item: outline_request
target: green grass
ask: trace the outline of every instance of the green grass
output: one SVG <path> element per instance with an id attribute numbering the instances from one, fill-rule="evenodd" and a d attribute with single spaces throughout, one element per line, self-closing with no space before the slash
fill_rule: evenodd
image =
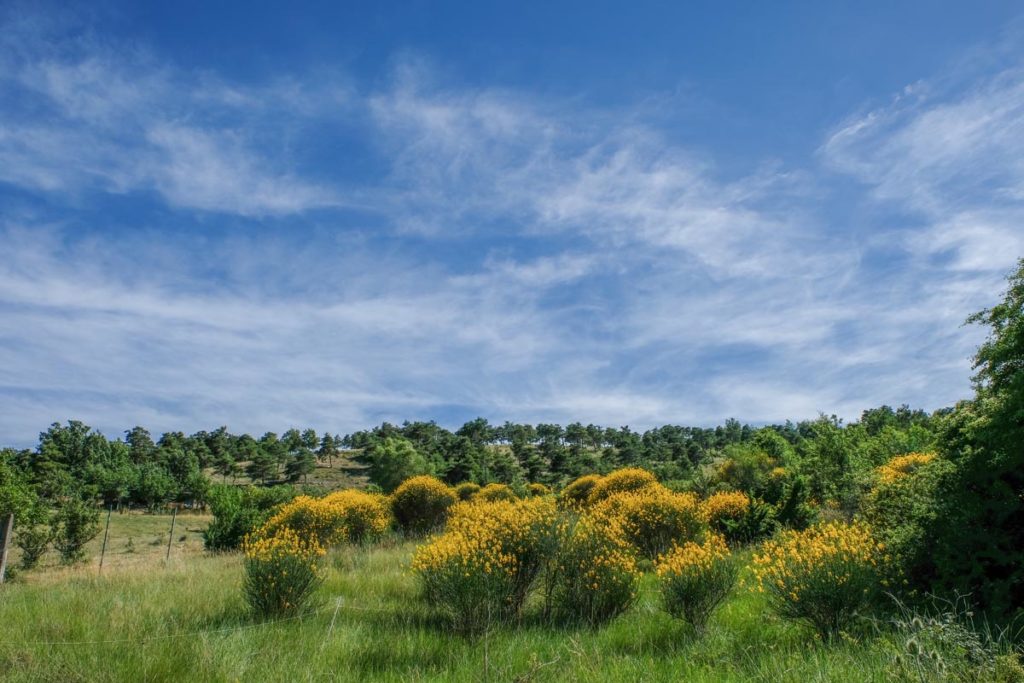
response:
<path id="1" fill-rule="evenodd" d="M 103 566 L 103 572 L 148 567 L 157 561 L 163 562 L 167 556 L 168 540 L 171 529 L 171 514 L 150 514 L 139 511 L 127 511 L 122 513 L 115 512 L 110 515 L 110 526 Z M 181 512 L 176 516 L 170 551 L 170 563 L 192 561 L 203 554 L 203 541 L 202 532 L 212 519 L 211 515 L 188 512 Z M 51 581 L 64 575 L 59 566 L 59 556 L 52 549 L 42 558 L 39 569 L 43 572 L 32 571 L 22 577 L 29 581 Z M 89 560 L 85 566 L 98 570 L 106 520 L 106 511 L 100 518 L 100 533 L 85 546 Z M 12 544 L 10 563 L 16 574 L 21 552 Z M 13 536 L 17 539 L 17 528 Z"/>
<path id="2" fill-rule="evenodd" d="M 98 576 L 95 567 L 44 573 L 0 589 L 0 670 L 5 681 L 244 680 L 277 681 L 329 680 L 354 681 L 603 681 L 887 681 L 888 652 L 885 641 L 870 636 L 826 645 L 815 641 L 808 631 L 772 618 L 760 595 L 741 589 L 712 619 L 704 636 L 696 639 L 685 624 L 673 621 L 659 610 L 652 576 L 646 579 L 638 605 L 610 625 L 595 630 L 558 628 L 528 622 L 516 628 L 506 626 L 474 639 L 450 635 L 417 600 L 416 580 L 406 569 L 415 544 L 400 542 L 369 549 L 339 549 L 330 556 L 326 579 L 312 613 L 287 621 L 260 623 L 250 617 L 241 598 L 242 563 L 239 556 L 185 556 L 165 567 L 161 557 Z"/>

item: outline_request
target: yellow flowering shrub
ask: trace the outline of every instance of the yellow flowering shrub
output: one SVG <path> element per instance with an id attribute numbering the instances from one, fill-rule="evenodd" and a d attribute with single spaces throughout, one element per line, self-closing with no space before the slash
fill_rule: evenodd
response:
<path id="1" fill-rule="evenodd" d="M 574 480 L 564 487 L 559 495 L 560 504 L 569 508 L 578 509 L 585 506 L 594 487 L 603 478 L 599 475 L 593 474 L 589 474 L 580 477 Z"/>
<path id="2" fill-rule="evenodd" d="M 870 607 L 880 591 L 889 559 L 884 544 L 877 542 L 868 526 L 862 523 L 829 522 L 813 526 L 803 531 L 789 531 L 763 545 L 760 551 L 754 555 L 752 568 L 760 591 L 768 594 L 773 608 L 780 616 L 810 624 L 825 638 L 832 638 L 849 625 L 859 612 Z"/>
<path id="3" fill-rule="evenodd" d="M 717 530 L 723 531 L 726 520 L 737 521 L 743 517 L 750 507 L 751 501 L 745 493 L 737 491 L 726 491 L 713 494 L 706 499 L 703 504 L 704 510 L 710 525 Z"/>
<path id="4" fill-rule="evenodd" d="M 533 497 L 550 495 L 551 491 L 550 488 L 543 484 L 535 482 L 536 483 L 530 483 L 527 487 L 528 494 Z"/>
<path id="5" fill-rule="evenodd" d="M 378 539 L 386 533 L 391 526 L 392 520 L 390 504 L 384 495 L 354 490 L 342 490 L 327 495 L 323 501 L 340 520 L 345 540 L 351 543 L 361 543 Z"/>
<path id="6" fill-rule="evenodd" d="M 481 489 L 479 485 L 473 482 L 463 482 L 454 486 L 454 491 L 459 500 L 464 501 L 472 499 Z"/>
<path id="7" fill-rule="evenodd" d="M 458 630 L 472 632 L 485 629 L 491 624 L 513 618 L 518 615 L 546 560 L 551 554 L 555 538 L 556 507 L 551 499 L 536 498 L 527 500 L 460 502 L 453 507 L 445 532 L 416 549 L 411 568 L 418 575 L 426 601 L 447 616 Z"/>
<path id="8" fill-rule="evenodd" d="M 639 491 L 649 487 L 660 486 L 656 478 L 651 472 L 638 468 L 625 468 L 610 473 L 595 483 L 588 497 L 588 504 L 593 505 L 613 495 L 619 493 Z"/>
<path id="9" fill-rule="evenodd" d="M 574 520 L 564 517 L 559 525 L 557 549 L 551 562 L 545 580 L 546 610 L 551 617 L 561 621 L 579 622 L 594 625 L 608 621 L 624 611 L 635 601 L 641 574 L 637 567 L 633 548 L 626 539 L 619 524 L 614 521 L 598 520 L 585 514 Z"/>
<path id="10" fill-rule="evenodd" d="M 516 500 L 518 497 L 511 487 L 507 485 L 499 483 L 489 483 L 478 491 L 472 499 L 486 502 L 490 502 L 502 500 Z"/>
<path id="11" fill-rule="evenodd" d="M 424 475 L 410 478 L 401 483 L 391 495 L 391 509 L 398 527 L 410 535 L 424 535 L 440 527 L 444 524 L 449 508 L 456 503 L 457 497 L 452 489 L 435 477 Z"/>
<path id="12" fill-rule="evenodd" d="M 918 469 L 934 461 L 937 457 L 935 453 L 912 453 L 894 457 L 885 464 L 875 469 L 881 484 L 889 484 L 914 472 Z"/>
<path id="13" fill-rule="evenodd" d="M 331 547 L 344 541 L 346 537 L 345 520 L 339 509 L 329 504 L 325 500 L 308 496 L 299 496 L 283 505 L 276 512 L 256 533 L 257 537 L 269 538 L 279 535 L 285 530 L 291 530 L 301 538 L 308 539 L 321 547 Z"/>
<path id="14" fill-rule="evenodd" d="M 263 617 L 286 615 L 298 612 L 308 601 L 322 580 L 319 562 L 325 551 L 312 536 L 303 536 L 289 527 L 282 527 L 270 536 L 246 537 L 243 548 L 245 556 L 245 577 L 243 587 L 245 599 L 255 613 Z"/>
<path id="15" fill-rule="evenodd" d="M 674 617 L 685 619 L 698 631 L 703 631 L 710 616 L 732 590 L 736 582 L 738 568 L 723 537 L 717 534 L 709 534 L 703 543 L 688 542 L 674 547 L 670 552 L 660 558 L 655 569 L 660 581 L 664 608 Z"/>
<path id="16" fill-rule="evenodd" d="M 592 517 L 602 522 L 614 522 L 619 525 L 625 537 L 643 556 L 653 559 L 676 544 L 695 539 L 701 535 L 706 527 L 706 514 L 697 497 L 691 493 L 676 493 L 656 484 L 637 490 L 627 490 L 603 499 L 592 508 Z"/>

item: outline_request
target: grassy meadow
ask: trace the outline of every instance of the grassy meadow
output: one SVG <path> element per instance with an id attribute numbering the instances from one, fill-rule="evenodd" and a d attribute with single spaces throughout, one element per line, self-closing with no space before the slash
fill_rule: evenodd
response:
<path id="1" fill-rule="evenodd" d="M 111 562 L 99 576 L 94 562 L 75 569 L 47 569 L 5 586 L 0 595 L 0 669 L 8 681 L 198 680 L 535 681 L 617 680 L 628 681 L 886 681 L 892 653 L 888 640 L 866 625 L 862 633 L 827 645 L 817 641 L 809 630 L 776 619 L 753 589 L 741 587 L 715 615 L 701 638 L 660 610 L 653 576 L 646 575 L 638 603 L 623 616 L 598 629 L 554 627 L 539 622 L 499 628 L 473 638 L 453 635 L 419 601 L 417 581 L 407 567 L 416 543 L 395 539 L 367 548 L 340 547 L 328 555 L 326 577 L 313 607 L 300 617 L 262 623 L 251 617 L 242 597 L 242 556 L 188 552 L 190 540 L 165 565 L 161 548 L 150 551 L 142 530 L 154 536 L 169 524 L 169 515 L 114 515 L 119 535 L 129 528 L 139 531 L 138 556 L 127 562 Z M 186 515 L 188 529 L 199 526 Z"/>

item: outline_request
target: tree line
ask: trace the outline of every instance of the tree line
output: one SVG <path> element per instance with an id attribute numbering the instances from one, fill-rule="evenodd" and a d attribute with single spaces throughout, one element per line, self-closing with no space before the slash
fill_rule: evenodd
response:
<path id="1" fill-rule="evenodd" d="M 453 432 L 433 422 L 386 423 L 342 437 L 309 429 L 268 432 L 259 437 L 230 433 L 226 427 L 188 434 L 167 431 L 156 440 L 140 425 L 126 431 L 122 439 L 110 439 L 82 422 L 53 423 L 40 437 L 36 449 L 0 449 L 0 467 L 11 482 L 15 480 L 46 501 L 78 496 L 107 505 L 154 508 L 172 501 L 202 504 L 215 483 L 236 483 L 241 476 L 263 486 L 303 483 L 320 463 L 330 466 L 343 454 L 365 467 L 372 483 L 387 491 L 409 476 L 432 473 L 451 483 L 505 483 L 516 487 L 535 482 L 558 486 L 577 476 L 628 466 L 643 466 L 667 481 L 698 477 L 701 466 L 744 444 L 777 454 L 791 451 L 839 473 L 859 457 L 874 461 L 910 446 L 926 447 L 934 438 L 931 415 L 905 406 L 895 409 L 885 406 L 863 412 L 860 421 L 845 426 L 835 417 L 757 428 L 733 419 L 713 428 L 666 425 L 645 431 L 580 424 L 491 424 L 484 418 L 473 419 Z M 833 476 L 823 471 L 821 480 Z"/>

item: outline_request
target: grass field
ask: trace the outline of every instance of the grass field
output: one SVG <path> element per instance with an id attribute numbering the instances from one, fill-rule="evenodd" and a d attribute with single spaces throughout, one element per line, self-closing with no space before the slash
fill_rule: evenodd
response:
<path id="1" fill-rule="evenodd" d="M 168 555 L 168 538 L 171 532 L 171 515 L 145 513 L 137 511 L 110 514 L 110 527 L 103 564 L 103 572 L 140 568 L 146 569 L 163 563 Z M 203 559 L 203 531 L 213 517 L 209 515 L 181 511 L 174 521 L 174 531 L 170 546 L 170 565 Z M 84 565 L 71 569 L 60 567 L 58 555 L 51 550 L 41 561 L 39 569 L 18 577 L 29 582 L 52 582 L 65 576 L 98 571 L 104 535 L 103 527 L 106 521 L 106 512 L 100 517 L 101 531 L 86 547 L 89 559 Z M 15 574 L 20 557 L 18 549 L 12 546 L 11 561 Z"/>
<path id="2" fill-rule="evenodd" d="M 884 638 L 869 634 L 827 645 L 816 642 L 806 630 L 771 618 L 760 595 L 741 589 L 714 618 L 703 638 L 695 638 L 685 625 L 672 620 L 658 610 L 656 593 L 649 576 L 637 606 L 603 629 L 568 629 L 528 623 L 470 639 L 449 634 L 418 601 L 415 577 L 406 569 L 415 543 L 397 541 L 369 549 L 338 549 L 329 558 L 327 576 L 315 608 L 303 617 L 267 624 L 252 620 L 241 597 L 242 562 L 239 556 L 207 556 L 195 551 L 191 530 L 177 557 L 165 565 L 160 547 L 149 552 L 146 533 L 154 537 L 169 524 L 169 516 L 131 515 L 118 520 L 120 533 L 130 528 L 138 532 L 137 557 L 97 574 L 95 563 L 73 570 L 45 570 L 0 589 L 0 668 L 6 681 L 202 680 L 483 681 L 886 681 L 890 651 Z M 198 518 L 185 525 L 196 529 Z"/>

